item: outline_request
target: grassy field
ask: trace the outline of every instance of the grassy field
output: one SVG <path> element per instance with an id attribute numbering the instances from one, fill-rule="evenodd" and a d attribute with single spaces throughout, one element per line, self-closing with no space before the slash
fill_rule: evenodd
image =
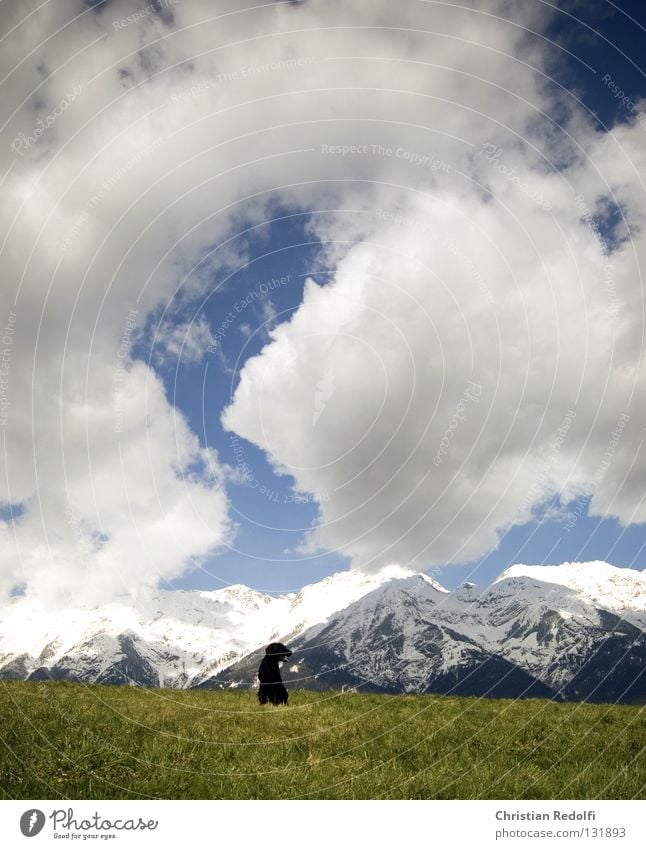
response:
<path id="1" fill-rule="evenodd" d="M 4 743 L 0 757 L 0 784 L 3 798 L 89 798 L 252 799 L 267 798 L 562 799 L 642 799 L 646 783 L 646 707 L 551 703 L 543 700 L 514 701 L 434 696 L 380 696 L 332 693 L 291 692 L 288 708 L 259 707 L 254 694 L 234 691 L 173 691 L 59 683 L 0 682 L 0 734 Z"/>

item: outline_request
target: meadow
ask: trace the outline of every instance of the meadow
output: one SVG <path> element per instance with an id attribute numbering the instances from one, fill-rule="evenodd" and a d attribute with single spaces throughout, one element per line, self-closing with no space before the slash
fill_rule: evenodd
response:
<path id="1" fill-rule="evenodd" d="M 642 799 L 646 785 L 646 706 L 519 701 L 453 697 L 293 691 L 287 707 L 259 706 L 253 692 L 145 689 L 71 683 L 1 681 L 0 686 L 0 787 L 3 799 L 299 799 Z"/>

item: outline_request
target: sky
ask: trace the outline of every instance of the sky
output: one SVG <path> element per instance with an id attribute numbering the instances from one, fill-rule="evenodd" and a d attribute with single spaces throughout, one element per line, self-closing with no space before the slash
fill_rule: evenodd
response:
<path id="1" fill-rule="evenodd" d="M 154 589 L 212 589 L 239 582 L 266 592 L 289 592 L 345 568 L 376 572 L 391 563 L 430 574 L 449 589 L 466 580 L 486 585 L 510 565 L 604 560 L 621 567 L 646 567 L 643 262 L 646 255 L 646 79 L 642 65 L 646 12 L 638 2 L 366 0 L 105 2 L 8 0 L 0 6 L 2 240 L 0 403 L 0 599 L 33 594 L 53 605 L 96 604 Z"/>

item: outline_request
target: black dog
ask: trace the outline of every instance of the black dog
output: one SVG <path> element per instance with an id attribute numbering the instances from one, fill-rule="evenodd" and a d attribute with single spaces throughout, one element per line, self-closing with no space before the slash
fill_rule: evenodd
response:
<path id="1" fill-rule="evenodd" d="M 259 665 L 258 676 L 260 683 L 258 698 L 261 704 L 269 702 L 274 705 L 287 704 L 288 698 L 288 693 L 282 682 L 279 666 L 279 662 L 286 662 L 293 652 L 280 643 L 273 643 L 266 647 L 265 656 Z"/>

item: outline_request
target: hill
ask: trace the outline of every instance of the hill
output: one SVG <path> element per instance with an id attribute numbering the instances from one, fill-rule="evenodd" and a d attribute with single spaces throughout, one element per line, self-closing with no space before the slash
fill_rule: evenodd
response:
<path id="1" fill-rule="evenodd" d="M 5 745 L 0 756 L 0 786 L 5 799 L 113 798 L 240 799 L 283 798 L 565 799 L 642 798 L 646 777 L 644 706 L 566 703 L 538 699 L 514 700 L 440 696 L 392 695 L 300 691 L 291 693 L 288 708 L 259 707 L 254 694 L 238 691 L 191 691 L 53 682 L 1 682 L 0 687 L 0 724 Z"/>

